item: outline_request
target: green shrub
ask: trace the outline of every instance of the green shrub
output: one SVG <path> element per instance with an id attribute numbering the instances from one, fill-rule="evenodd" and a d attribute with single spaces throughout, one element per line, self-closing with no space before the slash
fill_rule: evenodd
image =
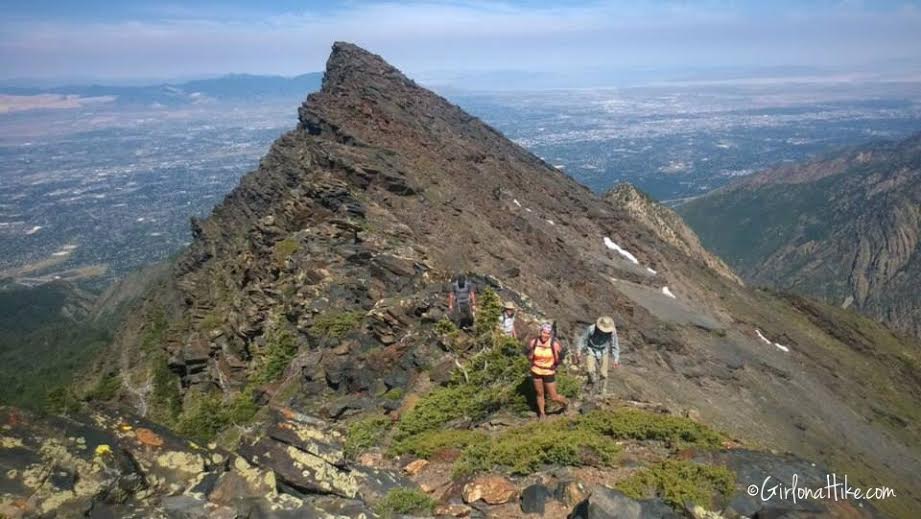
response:
<path id="1" fill-rule="evenodd" d="M 608 437 L 596 431 L 579 426 L 577 420 L 560 420 L 552 422 L 534 423 L 504 431 L 489 440 L 473 444 L 466 449 L 454 468 L 459 474 L 467 474 L 504 468 L 516 474 L 530 474 L 545 465 L 576 466 L 610 466 L 616 461 L 621 450 L 619 446 Z"/>
<path id="2" fill-rule="evenodd" d="M 568 398 L 576 398 L 581 392 L 583 385 L 582 379 L 560 370 L 558 370 L 556 377 L 558 393 Z"/>
<path id="3" fill-rule="evenodd" d="M 168 323 L 165 312 L 161 306 L 154 306 L 148 313 L 148 319 L 143 328 L 141 334 L 141 347 L 142 351 L 149 353 L 160 351 L 164 336 L 168 327 Z"/>
<path id="4" fill-rule="evenodd" d="M 276 242 L 273 248 L 273 259 L 278 266 L 284 266 L 287 259 L 298 251 L 299 247 L 298 241 L 289 238 Z"/>
<path id="5" fill-rule="evenodd" d="M 478 294 L 477 301 L 477 313 L 475 317 L 475 331 L 478 338 L 486 338 L 494 333 L 501 317 L 503 303 L 500 297 L 490 288 L 486 288 Z"/>
<path id="6" fill-rule="evenodd" d="M 261 364 L 252 380 L 257 383 L 269 383 L 275 381 L 285 371 L 291 360 L 297 353 L 299 348 L 294 333 L 282 324 L 278 324 L 267 334 L 266 345 L 261 357 Z"/>
<path id="7" fill-rule="evenodd" d="M 385 497 L 376 504 L 374 508 L 379 515 L 385 518 L 390 518 L 401 515 L 431 515 L 436 504 L 435 500 L 420 490 L 401 488 L 396 488 L 390 490 Z"/>
<path id="8" fill-rule="evenodd" d="M 214 439 L 216 435 L 230 425 L 228 416 L 220 396 L 213 394 L 203 394 L 193 398 L 178 418 L 176 428 L 178 432 L 199 442 L 206 443 Z"/>
<path id="9" fill-rule="evenodd" d="M 61 414 L 65 415 L 77 412 L 81 409 L 81 403 L 72 390 L 66 387 L 60 386 L 50 391 L 47 395 L 47 402 L 46 406 L 49 411 L 56 414 Z"/>
<path id="10" fill-rule="evenodd" d="M 391 448 L 391 452 L 397 455 L 410 454 L 422 458 L 428 458 L 438 451 L 449 448 L 464 449 L 471 446 L 487 442 L 489 437 L 482 432 L 465 429 L 447 429 L 429 431 L 397 441 Z"/>
<path id="11" fill-rule="evenodd" d="M 152 355 L 149 361 L 153 379 L 153 389 L 149 401 L 151 419 L 167 425 L 173 424 L 182 410 L 182 402 L 178 377 L 169 369 L 165 354 L 161 351 Z"/>
<path id="12" fill-rule="evenodd" d="M 693 445 L 699 447 L 719 447 L 724 439 L 722 435 L 705 426 L 683 417 L 644 411 L 637 409 L 624 408 L 613 411 L 594 411 L 579 418 L 580 426 L 620 439 L 649 440 L 657 440 L 665 442 L 674 447 Z"/>
<path id="13" fill-rule="evenodd" d="M 358 327 L 364 315 L 362 311 L 350 311 L 348 312 L 328 312 L 315 317 L 312 326 L 313 332 L 319 336 L 324 337 L 340 338 Z"/>
<path id="14" fill-rule="evenodd" d="M 121 378 L 116 374 L 106 374 L 99 379 L 87 395 L 87 400 L 100 401 L 102 402 L 111 400 L 116 397 L 121 386 Z"/>
<path id="15" fill-rule="evenodd" d="M 381 396 L 385 399 L 393 401 L 397 401 L 402 399 L 406 391 L 403 388 L 393 387 Z"/>
<path id="16" fill-rule="evenodd" d="M 251 386 L 248 386 L 229 402 L 225 402 L 221 394 L 203 394 L 195 395 L 177 419 L 176 426 L 177 431 L 198 441 L 205 443 L 214 440 L 217 435 L 232 426 L 237 425 L 244 425 L 252 421 L 259 409 L 256 403 L 254 391 Z"/>
<path id="17" fill-rule="evenodd" d="M 626 495 L 635 499 L 641 499 L 658 496 L 675 508 L 684 508 L 687 502 L 710 508 L 715 495 L 729 496 L 733 493 L 735 485 L 735 475 L 725 467 L 696 464 L 688 461 L 678 460 L 668 460 L 639 472 L 620 482 L 616 486 Z"/>
<path id="18" fill-rule="evenodd" d="M 387 417 L 383 416 L 370 416 L 354 422 L 349 425 L 344 449 L 346 456 L 353 459 L 362 452 L 375 445 L 378 445 L 386 434 L 391 424 L 391 420 Z"/>
<path id="19" fill-rule="evenodd" d="M 440 335 L 452 336 L 456 336 L 459 332 L 459 330 L 455 324 L 451 320 L 446 317 L 442 317 L 435 325 L 434 330 Z"/>
<path id="20" fill-rule="evenodd" d="M 227 422 L 236 425 L 244 425 L 251 422 L 259 410 L 259 406 L 257 405 L 255 392 L 252 386 L 247 386 L 238 394 L 226 409 L 227 417 Z"/>
<path id="21" fill-rule="evenodd" d="M 486 417 L 495 407 L 491 406 L 485 390 L 471 385 L 458 385 L 454 386 L 437 388 L 420 399 L 418 403 L 409 412 L 405 413 L 398 424 L 396 437 L 400 439 L 434 429 L 439 428 L 450 421 L 463 418 L 474 420 Z"/>

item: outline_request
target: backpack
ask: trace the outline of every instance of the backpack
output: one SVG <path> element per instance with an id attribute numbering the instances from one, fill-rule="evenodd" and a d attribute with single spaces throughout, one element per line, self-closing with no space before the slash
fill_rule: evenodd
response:
<path id="1" fill-rule="evenodd" d="M 452 282 L 452 288 L 455 300 L 459 307 L 470 307 L 471 295 L 473 288 L 469 279 L 465 283 L 464 288 L 460 287 L 457 281 Z"/>
<path id="2" fill-rule="evenodd" d="M 560 343 L 560 348 L 557 357 L 557 365 L 562 365 L 567 355 L 567 349 L 563 347 L 562 341 L 558 341 L 557 323 L 555 320 L 552 324 L 551 339 L 553 341 L 557 341 Z"/>

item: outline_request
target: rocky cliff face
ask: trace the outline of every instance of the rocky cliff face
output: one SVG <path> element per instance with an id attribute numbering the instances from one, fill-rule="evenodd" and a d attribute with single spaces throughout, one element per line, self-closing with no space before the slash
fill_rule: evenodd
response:
<path id="1" fill-rule="evenodd" d="M 579 506 L 586 514 L 620 505 L 664 516 L 684 512 L 685 500 L 749 516 L 780 504 L 753 503 L 740 497 L 753 476 L 695 464 L 697 449 L 722 451 L 740 445 L 769 447 L 816 459 L 869 485 L 886 483 L 907 497 L 884 505 L 897 515 L 917 506 L 914 476 L 919 469 L 917 350 L 870 322 L 826 307 L 744 288 L 667 213 L 646 202 L 638 206 L 602 199 L 447 101 L 415 84 L 380 58 L 348 43 L 333 46 L 322 88 L 300 107 L 298 127 L 277 140 L 262 161 L 207 219 L 193 222 L 194 241 L 126 325 L 99 364 L 92 385 L 109 384 L 110 401 L 205 444 L 212 441 L 273 478 L 289 512 L 351 506 L 368 514 L 393 500 L 412 501 L 431 512 L 509 517 L 546 506 L 558 517 Z M 612 373 L 612 398 L 592 398 L 578 392 L 578 370 L 569 366 L 560 383 L 586 415 L 561 417 L 549 425 L 526 425 L 528 382 L 516 346 L 490 334 L 498 298 L 517 302 L 523 328 L 554 318 L 566 343 L 600 314 L 614 314 L 623 347 L 622 366 Z M 475 332 L 456 331 L 444 321 L 446 281 L 457 272 L 467 272 L 480 288 L 483 304 Z M 659 487 L 674 475 L 704 485 L 690 499 Z M 632 487 L 632 499 L 594 493 L 595 503 L 583 501 L 592 485 Z M 871 503 L 849 503 L 844 511 L 814 503 L 814 512 L 873 515 Z M 192 495 L 198 508 L 217 504 L 209 491 Z M 392 487 L 414 487 L 423 497 L 391 493 Z M 546 442 L 522 449 L 521 438 L 545 438 Z M 314 433 L 297 424 L 311 424 L 332 432 Z M 724 431 L 720 436 L 685 415 Z"/>
<path id="2" fill-rule="evenodd" d="M 853 307 L 903 333 L 921 337 L 921 303 L 916 288 L 921 281 L 921 137 L 916 136 L 900 143 L 872 145 L 806 164 L 768 171 L 682 206 L 679 210 L 700 233 L 705 243 L 728 261 L 752 282 L 819 297 L 833 304 Z"/>
<path id="3" fill-rule="evenodd" d="M 741 284 L 743 283 L 722 260 L 705 249 L 701 244 L 698 237 L 674 211 L 656 202 L 630 184 L 621 183 L 604 195 L 604 199 L 613 205 L 629 212 L 636 222 L 641 224 L 656 235 L 661 240 L 673 246 L 682 252 L 689 258 L 699 258 L 707 267 L 734 282 Z"/>

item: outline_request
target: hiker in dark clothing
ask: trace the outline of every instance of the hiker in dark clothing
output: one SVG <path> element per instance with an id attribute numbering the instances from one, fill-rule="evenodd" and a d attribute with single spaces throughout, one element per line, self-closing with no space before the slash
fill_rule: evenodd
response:
<path id="1" fill-rule="evenodd" d="M 464 274 L 459 274 L 453 282 L 449 293 L 448 306 L 452 319 L 459 329 L 467 329 L 473 326 L 476 309 L 476 291 L 473 283 L 468 280 Z"/>

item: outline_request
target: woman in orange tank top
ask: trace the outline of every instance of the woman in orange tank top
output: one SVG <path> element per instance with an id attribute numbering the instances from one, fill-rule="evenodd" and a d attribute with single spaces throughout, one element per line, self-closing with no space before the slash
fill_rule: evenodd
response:
<path id="1" fill-rule="evenodd" d="M 528 356 L 531 363 L 531 374 L 535 390 L 538 410 L 538 419 L 545 418 L 545 392 L 551 400 L 560 403 L 563 407 L 563 411 L 568 406 L 568 402 L 563 396 L 558 394 L 556 390 L 555 376 L 556 368 L 559 363 L 561 346 L 559 341 L 552 337 L 552 327 L 548 322 L 541 326 L 539 337 L 531 340 L 528 350 Z"/>

